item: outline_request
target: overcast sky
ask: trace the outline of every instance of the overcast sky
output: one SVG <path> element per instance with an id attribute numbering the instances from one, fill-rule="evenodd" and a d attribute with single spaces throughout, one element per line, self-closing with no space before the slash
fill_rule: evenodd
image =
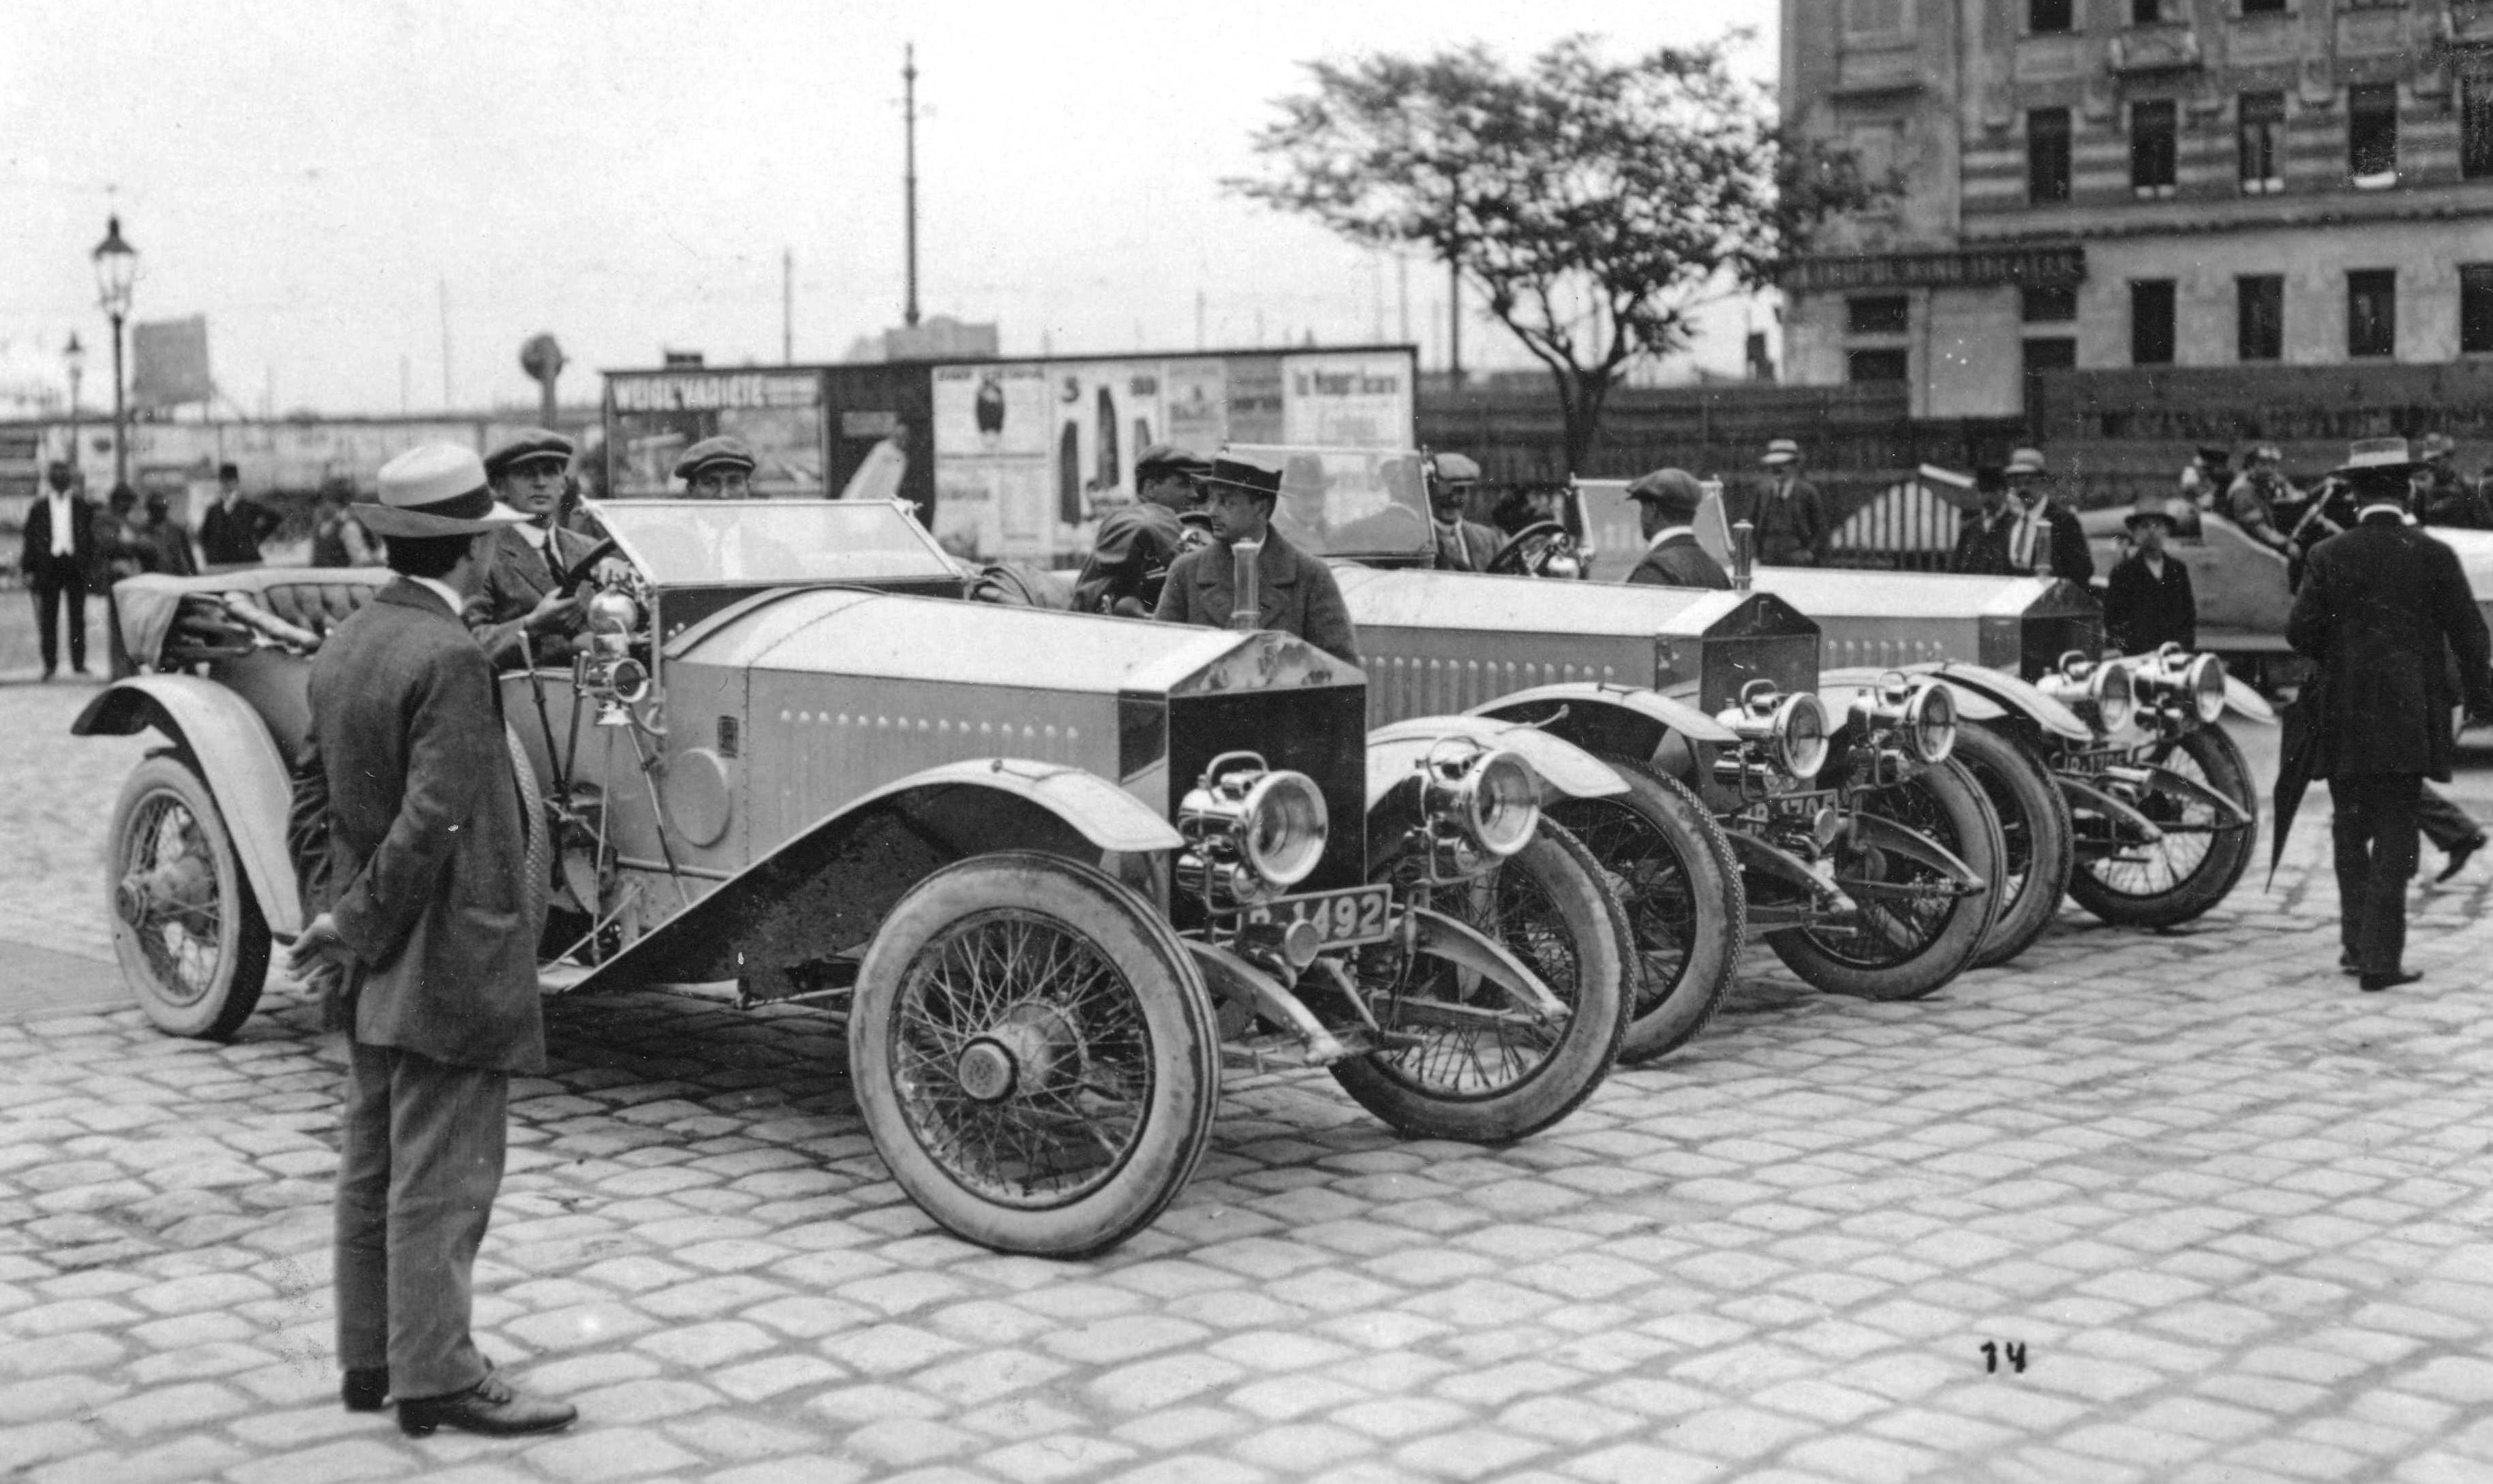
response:
<path id="1" fill-rule="evenodd" d="M 108 328 L 97 311 L 89 254 L 114 209 L 142 258 L 135 319 L 206 314 L 218 384 L 241 406 L 386 412 L 436 409 L 452 404 L 533 401 L 516 352 L 527 335 L 551 330 L 572 357 L 565 398 L 593 397 L 596 370 L 656 365 L 662 346 L 704 351 L 713 366 L 780 359 L 783 249 L 794 253 L 796 358 L 839 360 L 856 337 L 898 323 L 903 301 L 901 48 L 917 45 L 921 311 L 1000 322 L 1006 354 L 1194 347 L 1199 294 L 1210 346 L 1400 336 L 1397 273 L 1317 230 L 1221 193 L 1218 179 L 1253 169 L 1246 140 L 1314 58 L 1484 41 L 1518 58 L 1569 30 L 1600 33 L 1621 50 L 1756 27 L 1742 70 L 1771 77 L 1776 15 L 1772 0 L 1577 0 L 1540 7 L 1499 0 L 1150 5 L 855 4 L 614 0 L 221 3 L 7 0 L 0 56 L 0 381 L 53 376 L 70 329 L 93 348 L 84 401 L 108 406 Z M 1413 335 L 1441 365 L 1443 278 L 1416 263 L 1408 286 Z M 1503 332 L 1482 323 L 1464 334 L 1465 363 L 1528 364 Z M 1736 367 L 1744 310 L 1726 308 L 1698 358 Z"/>

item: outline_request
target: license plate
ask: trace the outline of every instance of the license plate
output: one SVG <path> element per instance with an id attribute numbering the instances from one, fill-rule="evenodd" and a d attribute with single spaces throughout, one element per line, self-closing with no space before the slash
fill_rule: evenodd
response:
<path id="1" fill-rule="evenodd" d="M 1243 923 L 1252 925 L 1308 922 L 1319 931 L 1324 947 L 1333 948 L 1386 940 L 1393 933 L 1392 893 L 1386 886 L 1364 886 L 1337 891 L 1281 898 L 1247 908 L 1241 914 Z"/>

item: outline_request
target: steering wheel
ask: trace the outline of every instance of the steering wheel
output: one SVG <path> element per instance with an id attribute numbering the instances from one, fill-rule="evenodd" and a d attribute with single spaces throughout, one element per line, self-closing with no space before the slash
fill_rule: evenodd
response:
<path id="1" fill-rule="evenodd" d="M 1553 556 L 1575 556 L 1577 542 L 1558 521 L 1544 519 L 1528 524 L 1509 538 L 1484 569 L 1487 574 L 1545 577 Z"/>

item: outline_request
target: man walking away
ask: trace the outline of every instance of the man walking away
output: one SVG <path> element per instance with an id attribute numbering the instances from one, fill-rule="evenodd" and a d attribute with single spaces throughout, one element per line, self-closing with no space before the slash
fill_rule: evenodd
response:
<path id="1" fill-rule="evenodd" d="M 2122 654 L 2148 653 L 2170 641 L 2186 650 L 2195 649 L 2195 599 L 2187 567 L 2165 550 L 2177 521 L 2165 496 L 2150 493 L 2142 496 L 2125 521 L 2138 549 L 2113 568 L 2103 599 L 2105 630 L 2114 647 Z"/>
<path id="2" fill-rule="evenodd" d="M 1651 472 L 1629 485 L 1626 494 L 1637 503 L 1640 530 L 1648 542 L 1641 559 L 1627 579 L 1628 583 L 1728 590 L 1732 583 L 1718 562 L 1698 545 L 1692 527 L 1703 501 L 1703 489 L 1693 475 L 1674 467 Z"/>
<path id="3" fill-rule="evenodd" d="M 35 603 L 43 679 L 48 681 L 57 670 L 59 643 L 59 619 L 64 610 L 68 618 L 68 648 L 74 674 L 87 674 L 85 607 L 87 577 L 94 565 L 94 514 L 70 464 L 55 460 L 47 469 L 48 490 L 31 502 L 25 515 L 19 567 Z"/>
<path id="4" fill-rule="evenodd" d="M 1821 498 L 1813 485 L 1800 477 L 1801 454 L 1796 440 L 1788 438 L 1773 438 L 1762 460 L 1769 483 L 1757 500 L 1752 516 L 1757 543 L 1757 560 L 1764 566 L 1821 565 L 1830 533 Z"/>
<path id="5" fill-rule="evenodd" d="M 379 503 L 356 507 L 365 526 L 385 540 L 395 580 L 339 627 L 312 663 L 309 733 L 287 836 L 313 917 L 291 951 L 292 967 L 341 983 L 347 997 L 349 1056 L 338 1182 L 335 1266 L 343 1402 L 349 1410 L 376 1410 L 394 1395 L 402 1432 L 420 1438 L 443 1427 L 496 1436 L 556 1431 L 575 1420 L 576 1409 L 516 1394 L 471 1341 L 472 1269 L 503 1172 L 509 1076 L 544 1069 L 543 1026 L 533 960 L 546 898 L 527 871 L 527 832 L 547 825 L 524 816 L 491 664 L 460 619 L 498 530 L 526 518 L 495 505 L 473 451 L 437 443 L 402 454 L 379 471 Z"/>
<path id="6" fill-rule="evenodd" d="M 2450 658 L 2470 717 L 2493 717 L 2493 646 L 2453 550 L 2406 522 L 2412 469 L 2405 439 L 2388 438 L 2355 442 L 2342 474 L 2355 488 L 2358 503 L 2355 527 L 2315 547 L 2289 619 L 2287 637 L 2294 649 L 2317 662 L 2320 673 L 2302 704 L 2314 706 L 2308 776 L 2328 780 L 2333 805 L 2332 839 L 2341 910 L 2342 968 L 2357 975 L 2363 991 L 2381 991 L 2421 977 L 2403 968 L 2406 887 L 2418 862 L 2418 806 L 2423 779 L 2450 780 L 2452 756 Z"/>

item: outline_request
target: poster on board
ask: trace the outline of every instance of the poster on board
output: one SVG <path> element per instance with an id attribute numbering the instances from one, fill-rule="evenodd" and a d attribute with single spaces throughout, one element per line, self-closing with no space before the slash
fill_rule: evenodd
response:
<path id="1" fill-rule="evenodd" d="M 664 497 L 681 492 L 672 468 L 684 450 L 709 436 L 732 435 L 742 439 L 755 453 L 754 492 L 765 497 L 819 497 L 826 492 L 823 380 L 816 371 L 683 371 L 617 372 L 608 376 L 610 493 L 613 497 Z"/>

